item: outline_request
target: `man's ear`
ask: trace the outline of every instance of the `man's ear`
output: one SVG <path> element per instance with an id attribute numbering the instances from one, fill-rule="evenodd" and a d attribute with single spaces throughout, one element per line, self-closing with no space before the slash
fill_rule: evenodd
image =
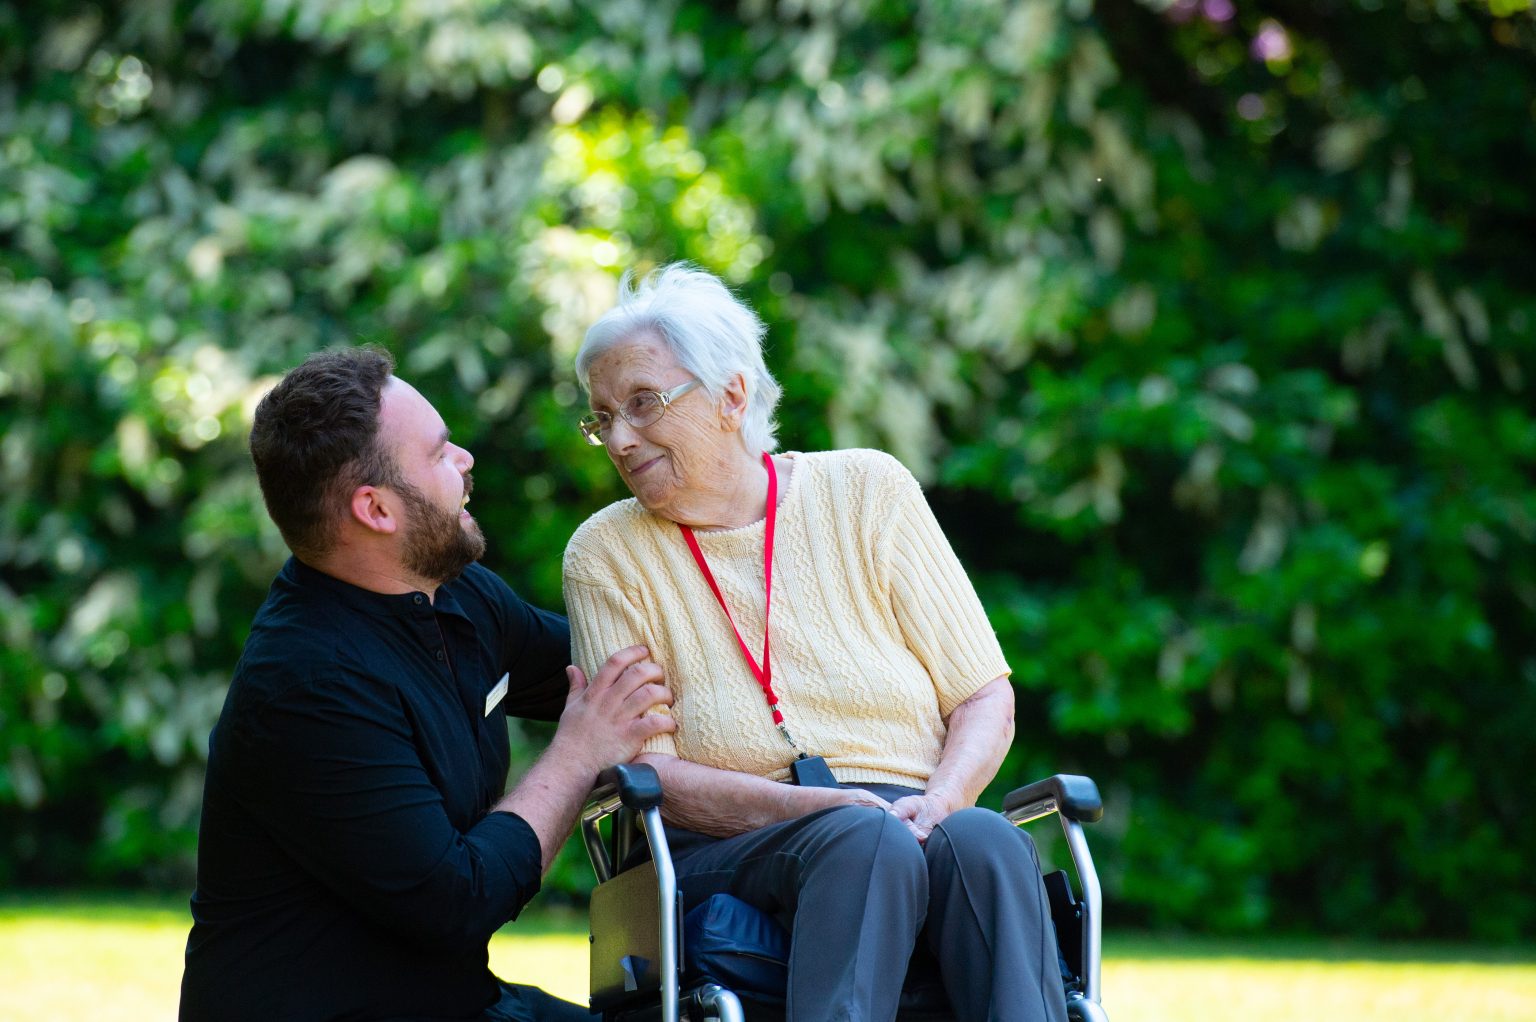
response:
<path id="1" fill-rule="evenodd" d="M 386 535 L 395 533 L 400 528 L 401 520 L 396 510 L 396 500 L 394 494 L 372 485 L 363 485 L 354 489 L 349 505 L 349 515 L 352 521 L 373 532 Z"/>
<path id="2" fill-rule="evenodd" d="M 731 431 L 739 430 L 746 412 L 748 401 L 746 383 L 743 375 L 737 372 L 725 384 L 720 402 L 720 412 L 723 424 Z"/>

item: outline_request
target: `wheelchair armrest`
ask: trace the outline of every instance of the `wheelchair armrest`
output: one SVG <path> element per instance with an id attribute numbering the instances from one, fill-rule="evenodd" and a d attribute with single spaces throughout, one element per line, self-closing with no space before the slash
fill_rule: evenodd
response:
<path id="1" fill-rule="evenodd" d="M 628 861 L 634 835 L 633 822 L 635 818 L 658 814 L 663 798 L 661 783 L 654 768 L 644 764 L 620 764 L 603 770 L 598 777 L 596 786 L 587 798 L 580 820 L 582 838 L 600 884 L 609 880 L 617 868 L 622 869 Z M 606 845 L 599 829 L 599 822 L 618 813 L 612 832 L 612 841 Z"/>
<path id="2" fill-rule="evenodd" d="M 616 789 L 623 806 L 636 811 L 659 807 L 664 799 L 661 784 L 654 767 L 644 764 L 619 764 L 605 769 L 599 774 L 592 798 L 596 798 L 609 789 Z"/>
<path id="3" fill-rule="evenodd" d="M 1022 824 L 1054 813 L 1058 815 L 1082 889 L 1083 899 L 1076 907 L 1074 927 L 1080 938 L 1080 957 L 1071 967 L 1081 975 L 1081 990 L 1073 1004 L 1078 1010 L 1069 1010 L 1069 1017 L 1102 1020 L 1104 1016 L 1099 1006 L 1101 983 L 1102 892 L 1081 824 L 1097 822 L 1103 817 L 1103 804 L 1096 784 L 1087 776 L 1058 774 L 1012 791 L 1003 799 L 1004 815 L 1011 823 Z"/>
<path id="4" fill-rule="evenodd" d="M 1099 822 L 1103 815 L 1102 799 L 1095 783 L 1091 778 L 1080 775 L 1058 774 L 1014 790 L 1004 797 L 1003 806 L 1005 814 L 1022 821 L 1045 815 L 1053 811 L 1059 812 L 1064 818 L 1085 823 Z"/>

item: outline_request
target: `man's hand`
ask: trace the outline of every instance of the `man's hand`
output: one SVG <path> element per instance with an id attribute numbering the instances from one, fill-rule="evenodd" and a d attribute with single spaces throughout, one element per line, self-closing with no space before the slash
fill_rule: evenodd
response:
<path id="1" fill-rule="evenodd" d="M 649 737 L 675 730 L 676 724 L 664 708 L 673 702 L 672 694 L 662 683 L 663 673 L 643 646 L 631 646 L 612 655 L 589 682 L 578 666 L 567 667 L 570 690 L 551 748 L 552 754 L 572 757 L 591 766 L 592 777 L 606 767 L 633 759 Z"/>
<path id="2" fill-rule="evenodd" d="M 540 839 L 543 869 L 548 870 L 558 849 L 572 831 L 581 806 L 601 769 L 635 758 L 647 737 L 674 730 L 676 725 L 664 708 L 672 702 L 671 692 L 659 683 L 663 675 L 643 646 L 633 646 L 612 655 L 589 683 L 578 667 L 567 668 L 570 691 L 555 734 L 548 749 L 514 788 L 493 809 L 515 813 L 524 819 Z"/>

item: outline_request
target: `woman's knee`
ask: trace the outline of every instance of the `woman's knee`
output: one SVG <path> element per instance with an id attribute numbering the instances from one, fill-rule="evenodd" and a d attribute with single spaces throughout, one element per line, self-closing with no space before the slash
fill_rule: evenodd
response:
<path id="1" fill-rule="evenodd" d="M 953 813 L 938 824 L 930 835 L 924 851 L 931 866 L 936 860 L 945 859 L 978 866 L 993 863 L 1005 868 L 1038 868 L 1038 860 L 1031 837 L 998 813 L 977 807 L 970 807 Z"/>
<path id="2" fill-rule="evenodd" d="M 827 821 L 834 832 L 814 857 L 818 864 L 829 866 L 844 862 L 856 864 L 860 872 L 874 872 L 885 882 L 902 882 L 906 877 L 916 882 L 927 881 L 924 851 L 902 821 L 887 810 L 865 806 L 849 806 L 829 813 Z"/>
<path id="3" fill-rule="evenodd" d="M 897 856 L 921 848 L 904 822 L 891 811 L 872 806 L 849 806 L 834 811 L 831 815 L 845 827 L 852 843 L 878 849 L 882 852 Z"/>

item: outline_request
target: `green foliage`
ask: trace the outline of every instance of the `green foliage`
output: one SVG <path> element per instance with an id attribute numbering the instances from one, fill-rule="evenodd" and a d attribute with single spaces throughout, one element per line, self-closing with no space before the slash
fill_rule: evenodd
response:
<path id="1" fill-rule="evenodd" d="M 609 465 L 580 444 L 570 355 L 622 269 L 686 257 L 725 275 L 770 322 L 770 362 L 787 386 L 781 435 L 791 450 L 862 444 L 888 448 L 917 472 L 983 594 L 1016 672 L 1021 733 L 997 789 L 1061 768 L 1093 773 L 1110 801 L 1096 844 L 1116 917 L 1226 931 L 1266 928 L 1513 938 L 1536 931 L 1531 776 L 1536 775 L 1536 427 L 1527 390 L 1536 367 L 1535 207 L 1527 176 L 1536 159 L 1536 28 L 1528 1 L 1266 5 L 1247 0 L 823 2 L 424 0 L 153 0 L 126 4 L 0 3 L 0 882 L 184 877 L 193 844 L 204 744 L 250 616 L 284 552 L 255 489 L 242 444 L 254 400 L 275 375 L 320 346 L 382 342 L 477 456 L 477 511 L 493 543 L 488 560 L 534 600 L 559 605 L 558 553 L 582 517 L 622 493 Z M 585 877 L 567 861 L 554 880 L 579 890 Z"/>

